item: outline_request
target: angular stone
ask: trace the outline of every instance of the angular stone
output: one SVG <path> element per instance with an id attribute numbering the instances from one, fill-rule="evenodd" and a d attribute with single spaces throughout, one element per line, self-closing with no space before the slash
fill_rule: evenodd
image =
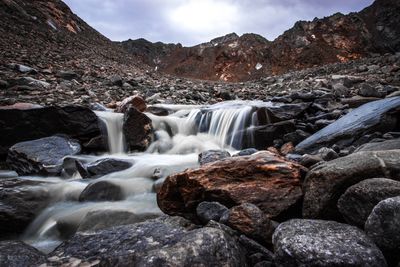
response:
<path id="1" fill-rule="evenodd" d="M 373 142 L 365 144 L 359 147 L 355 150 L 355 152 L 364 151 L 380 151 L 387 150 L 400 149 L 400 139 L 392 139 L 394 140 L 389 140 L 381 142 Z"/>
<path id="2" fill-rule="evenodd" d="M 49 255 L 49 259 L 57 259 L 56 263 L 60 265 L 67 263 L 73 258 L 81 260 L 81 265 L 88 264 L 96 264 L 100 266 L 228 266 L 237 267 L 246 266 L 245 251 L 237 241 L 237 238 L 219 229 L 206 227 L 198 228 L 181 218 L 175 217 L 163 217 L 137 224 L 114 227 L 109 229 L 92 232 L 77 233 L 70 239 L 62 244 L 53 252 Z"/>
<path id="3" fill-rule="evenodd" d="M 178 174 L 169 176 L 164 183 L 157 195 L 158 204 L 162 211 L 171 215 L 177 215 L 192 219 L 196 219 L 195 211 L 198 204 L 204 201 L 216 201 L 228 207 L 239 205 L 243 203 L 251 203 L 257 205 L 269 218 L 274 218 L 290 216 L 297 212 L 296 205 L 302 199 L 301 180 L 301 173 L 304 169 L 299 165 L 286 160 L 267 151 L 261 151 L 257 153 L 249 156 L 228 158 L 222 161 L 207 164 L 198 169 L 190 170 L 190 169 Z"/>
<path id="4" fill-rule="evenodd" d="M 125 113 L 124 118 L 123 130 L 127 146 L 130 151 L 143 151 L 147 149 L 150 144 L 152 140 L 153 127 L 150 119 L 146 115 L 134 108 L 129 108 L 127 112 Z"/>
<path id="5" fill-rule="evenodd" d="M 121 200 L 124 198 L 124 194 L 122 189 L 120 186 L 108 181 L 99 181 L 90 184 L 83 190 L 79 197 L 79 201 L 81 202 L 88 201 L 116 201 Z"/>
<path id="6" fill-rule="evenodd" d="M 316 266 L 366 266 L 383 267 L 388 266 L 382 253 L 370 239 L 362 231 L 355 227 L 331 221 L 294 219 L 280 224 L 274 233 L 273 239 L 275 254 L 275 263 L 277 267 Z"/>
<path id="7" fill-rule="evenodd" d="M 83 167 L 83 166 L 77 169 L 80 173 L 82 178 L 96 178 L 115 172 L 121 171 L 130 168 L 132 165 L 132 163 L 126 161 L 115 159 L 109 158 L 105 158 L 107 159 L 102 159 L 91 163 Z"/>
<path id="8" fill-rule="evenodd" d="M 381 178 L 375 178 L 373 179 L 368 179 L 349 187 L 346 191 L 340 198 L 337 205 L 340 212 L 348 223 L 355 225 L 361 228 L 363 228 L 368 217 L 375 206 L 381 201 L 391 197 L 400 196 L 400 182 L 389 179 Z"/>
<path id="9" fill-rule="evenodd" d="M 205 164 L 213 162 L 227 158 L 231 156 L 229 152 L 228 151 L 220 150 L 210 150 L 203 152 L 198 155 L 198 161 L 201 166 Z"/>
<path id="10" fill-rule="evenodd" d="M 346 189 L 351 186 L 364 180 L 377 177 L 383 177 L 398 180 L 400 179 L 400 150 L 390 150 L 386 151 L 370 151 L 356 153 L 321 164 L 314 168 L 308 173 L 303 186 L 304 193 L 303 210 L 303 216 L 306 218 L 337 219 L 342 217 L 337 209 L 337 202 L 340 196 L 345 193 Z"/>
<path id="11" fill-rule="evenodd" d="M 81 150 L 80 144 L 74 140 L 59 136 L 52 136 L 31 141 L 20 142 L 10 148 L 7 158 L 7 164 L 20 175 L 36 174 L 49 175 L 57 175 L 61 173 L 63 161 L 64 157 L 78 154 Z"/>
<path id="12" fill-rule="evenodd" d="M 138 95 L 135 95 L 124 99 L 121 103 L 118 103 L 118 105 L 115 111 L 115 112 L 124 113 L 127 111 L 130 106 L 134 107 L 135 108 L 139 111 L 142 112 L 146 111 L 147 107 L 146 103 L 144 99 Z"/>
<path id="13" fill-rule="evenodd" d="M 224 213 L 228 211 L 228 208 L 221 204 L 217 202 L 202 202 L 197 206 L 196 210 L 196 214 L 197 216 L 203 224 L 205 224 L 212 220 L 218 222 Z"/>

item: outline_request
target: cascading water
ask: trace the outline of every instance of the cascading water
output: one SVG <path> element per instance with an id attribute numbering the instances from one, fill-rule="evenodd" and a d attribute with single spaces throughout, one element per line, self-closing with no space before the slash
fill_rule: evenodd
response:
<path id="1" fill-rule="evenodd" d="M 156 202 L 155 188 L 160 185 L 168 175 L 198 166 L 197 159 L 200 152 L 212 149 L 226 149 L 232 153 L 241 147 L 244 131 L 258 124 L 254 106 L 261 104 L 257 102 L 242 102 L 233 101 L 207 107 L 195 106 L 161 106 L 173 113 L 167 116 L 158 116 L 151 114 L 147 114 L 152 120 L 156 138 L 146 152 L 129 154 L 124 154 L 124 139 L 122 131 L 123 115 L 110 112 L 95 112 L 104 121 L 107 127 L 110 153 L 102 156 L 81 155 L 75 158 L 86 163 L 94 162 L 100 159 L 111 158 L 131 162 L 133 166 L 125 170 L 108 174 L 96 179 L 82 179 L 78 173 L 67 179 L 63 179 L 56 177 L 50 178 L 30 177 L 26 179 L 41 179 L 47 182 L 44 186 L 50 192 L 53 197 L 49 206 L 39 214 L 35 220 L 28 228 L 21 239 L 44 251 L 49 252 L 62 241 L 63 237 L 61 233 L 66 226 L 73 232 L 77 228 L 88 212 L 99 210 L 122 210 L 140 214 L 144 213 L 161 214 Z M 100 181 L 106 181 L 118 186 L 122 189 L 124 197 L 122 201 L 79 202 L 79 196 L 88 185 Z"/>

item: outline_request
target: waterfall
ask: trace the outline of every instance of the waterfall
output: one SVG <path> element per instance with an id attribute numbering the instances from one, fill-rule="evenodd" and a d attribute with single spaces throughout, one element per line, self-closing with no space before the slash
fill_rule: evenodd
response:
<path id="1" fill-rule="evenodd" d="M 125 152 L 125 142 L 123 132 L 123 114 L 119 113 L 110 112 L 96 111 L 97 116 L 106 124 L 108 137 L 108 146 L 111 154 L 121 154 Z"/>

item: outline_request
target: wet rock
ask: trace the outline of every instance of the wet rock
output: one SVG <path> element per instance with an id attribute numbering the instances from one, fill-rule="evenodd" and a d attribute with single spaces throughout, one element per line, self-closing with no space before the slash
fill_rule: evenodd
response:
<path id="1" fill-rule="evenodd" d="M 160 107 L 154 106 L 149 106 L 148 108 L 147 106 L 146 112 L 148 112 L 155 115 L 160 116 L 168 116 L 170 112 L 169 111 L 168 109 Z"/>
<path id="2" fill-rule="evenodd" d="M 391 197 L 400 196 L 400 182 L 389 179 L 381 178 L 375 178 L 373 179 L 368 179 L 349 187 L 346 191 L 340 198 L 337 205 L 339 210 L 348 223 L 355 225 L 361 228 L 363 228 L 368 217 L 375 206 L 381 201 Z"/>
<path id="3" fill-rule="evenodd" d="M 79 226 L 77 230 L 82 232 L 87 231 L 95 231 L 109 228 L 117 226 L 133 224 L 148 220 L 153 219 L 160 216 L 160 214 L 150 213 L 137 214 L 132 212 L 121 210 L 100 210 L 94 211 L 88 213 L 82 221 Z"/>
<path id="4" fill-rule="evenodd" d="M 0 181 L 0 239 L 4 239 L 9 235 L 22 233 L 26 228 L 34 219 L 40 211 L 46 207 L 50 199 L 50 195 L 45 188 L 38 186 L 42 183 L 25 179 L 13 178 L 2 178 Z"/>
<path id="5" fill-rule="evenodd" d="M 123 131 L 125 138 L 126 143 L 130 151 L 143 151 L 148 148 L 152 140 L 153 127 L 150 119 L 144 114 L 134 108 L 129 108 L 127 112 L 125 113 L 124 118 Z"/>
<path id="6" fill-rule="evenodd" d="M 144 99 L 138 95 L 135 95 L 124 99 L 121 103 L 117 104 L 117 108 L 116 108 L 115 112 L 124 113 L 127 111 L 130 106 L 134 107 L 135 108 L 139 111 L 142 112 L 146 111 L 147 107 L 146 103 Z"/>
<path id="7" fill-rule="evenodd" d="M 0 137 L 0 159 L 6 156 L 10 147 L 16 143 L 29 140 L 33 140 L 57 134 L 64 134 L 79 141 L 85 150 L 92 151 L 105 151 L 107 147 L 107 140 L 102 129 L 102 124 L 94 112 L 87 108 L 75 106 L 67 106 L 65 107 L 53 107 L 37 108 L 25 110 L 14 109 L 8 110 L 0 110 Z"/>
<path id="8" fill-rule="evenodd" d="M 60 245 L 56 250 L 49 255 L 49 260 L 53 259 L 58 264 L 67 263 L 73 258 L 81 260 L 81 264 L 97 264 L 101 266 L 214 266 L 247 266 L 244 256 L 244 250 L 234 237 L 219 229 L 206 227 L 202 228 L 196 228 L 184 219 L 176 217 L 162 217 L 141 223 L 116 227 L 109 229 L 93 232 L 77 233 L 69 240 Z"/>
<path id="9" fill-rule="evenodd" d="M 400 97 L 394 97 L 392 98 L 384 99 L 366 104 L 352 111 L 338 120 L 311 136 L 296 146 L 296 150 L 299 152 L 306 153 L 311 152 L 322 146 L 329 146 L 341 141 L 341 142 L 346 141 L 350 144 L 355 140 L 368 133 L 379 131 L 386 132 L 391 131 L 396 129 L 398 123 L 397 119 L 399 111 L 394 111 L 400 108 Z"/>
<path id="10" fill-rule="evenodd" d="M 320 149 L 319 149 L 317 154 L 325 161 L 329 161 L 338 158 L 339 156 L 336 152 L 335 150 L 328 148 L 324 147 Z"/>
<path id="11" fill-rule="evenodd" d="M 275 223 L 270 220 L 266 216 L 256 205 L 248 203 L 244 203 L 240 205 L 233 207 L 226 212 L 220 221 L 225 224 L 232 228 L 249 237 L 263 244 L 272 244 L 272 235 L 275 229 Z"/>
<path id="12" fill-rule="evenodd" d="M 192 219 L 196 219 L 195 210 L 198 204 L 204 201 L 216 201 L 228 207 L 239 205 L 243 203 L 251 203 L 256 205 L 269 217 L 273 218 L 284 217 L 296 212 L 295 206 L 302 197 L 301 182 L 301 177 L 302 167 L 294 163 L 287 161 L 283 158 L 266 151 L 261 151 L 250 156 L 234 157 L 204 165 L 198 169 L 185 171 L 176 175 L 172 175 L 167 178 L 157 196 L 158 205 L 166 214 L 183 216 Z"/>
<path id="13" fill-rule="evenodd" d="M 78 170 L 80 173 L 82 178 L 96 178 L 115 172 L 121 171 L 130 168 L 132 165 L 132 163 L 126 161 L 115 159 L 109 158 L 105 158 L 107 159 L 102 159 L 94 162 L 87 165 L 83 168 L 79 168 Z"/>
<path id="14" fill-rule="evenodd" d="M 322 161 L 324 161 L 321 157 L 320 155 L 312 155 L 306 154 L 302 156 L 299 163 L 304 166 L 308 168 L 309 168 L 314 165 Z"/>
<path id="15" fill-rule="evenodd" d="M 259 262 L 264 261 L 273 262 L 274 260 L 274 254 L 269 250 L 263 246 L 252 239 L 247 237 L 244 235 L 240 235 L 239 240 L 240 244 L 246 249 L 247 253 L 247 258 L 249 258 L 251 264 L 255 264 Z M 253 259 L 256 257 L 257 260 Z"/>
<path id="16" fill-rule="evenodd" d="M 73 71 L 69 70 L 65 71 L 61 71 L 57 72 L 56 76 L 62 79 L 67 80 L 71 80 L 79 78 L 79 75 Z"/>
<path id="17" fill-rule="evenodd" d="M 358 94 L 361 96 L 366 97 L 372 97 L 381 98 L 385 96 L 386 94 L 384 91 L 380 90 L 380 88 L 373 86 L 367 83 L 364 83 L 359 90 Z"/>
<path id="18" fill-rule="evenodd" d="M 0 266 L 14 267 L 29 266 L 37 266 L 42 263 L 46 262 L 46 255 L 33 247 L 26 244 L 21 241 L 0 241 Z"/>
<path id="19" fill-rule="evenodd" d="M 396 196 L 398 197 L 389 198 L 381 201 L 374 207 L 365 224 L 365 230 L 367 234 L 379 247 L 385 251 L 391 251 L 397 253 L 397 257 L 400 250 L 400 235 L 399 231 L 400 227 L 400 196 Z"/>
<path id="20" fill-rule="evenodd" d="M 295 124 L 293 120 L 284 121 L 271 124 L 264 126 L 251 128 L 249 135 L 254 137 L 254 146 L 256 149 L 263 150 L 270 146 L 272 146 L 275 140 L 283 137 L 285 134 L 293 132 L 296 130 Z"/>
<path id="21" fill-rule="evenodd" d="M 341 216 L 336 207 L 339 197 L 344 194 L 347 188 L 362 181 L 370 178 L 383 177 L 398 180 L 400 180 L 400 150 L 391 150 L 385 151 L 359 152 L 321 164 L 314 168 L 308 173 L 303 186 L 304 193 L 303 214 L 305 218 L 339 219 Z"/>
<path id="22" fill-rule="evenodd" d="M 273 235 L 273 240 L 275 252 L 275 263 L 277 267 L 306 266 L 371 266 L 382 267 L 387 266 L 385 259 L 382 253 L 370 239 L 362 231 L 355 227 L 331 221 L 309 220 L 294 219 L 280 224 Z"/>
<path id="23" fill-rule="evenodd" d="M 296 145 L 310 136 L 310 134 L 302 130 L 297 130 L 294 132 L 288 133 L 283 136 L 283 140 L 286 142 L 291 142 L 295 145 Z"/>
<path id="24" fill-rule="evenodd" d="M 266 114 L 267 112 L 269 118 L 274 122 L 290 120 L 297 118 L 302 115 L 303 115 L 305 111 L 309 108 L 310 104 L 308 103 L 300 103 L 296 104 L 284 104 L 278 105 L 271 107 L 267 107 L 266 110 Z"/>
<path id="25" fill-rule="evenodd" d="M 230 153 L 228 151 L 220 150 L 209 150 L 204 152 L 203 152 L 198 155 L 198 161 L 200 165 L 202 165 L 213 162 L 221 160 L 227 158 L 231 157 Z"/>
<path id="26" fill-rule="evenodd" d="M 217 202 L 202 202 L 197 206 L 196 210 L 196 214 L 200 221 L 204 224 L 205 224 L 212 220 L 218 222 L 224 213 L 228 211 L 228 208 L 221 204 Z"/>
<path id="27" fill-rule="evenodd" d="M 81 146 L 77 141 L 67 138 L 59 136 L 52 136 L 30 141 L 20 142 L 10 148 L 7 158 L 7 164 L 20 175 L 36 174 L 47 175 L 56 175 L 61 173 L 63 161 L 63 157 L 79 154 L 81 150 Z"/>
<path id="28" fill-rule="evenodd" d="M 373 142 L 365 144 L 359 147 L 355 150 L 355 152 L 366 151 L 380 151 L 387 150 L 400 149 L 400 139 L 392 139 L 394 140 L 389 140 L 381 142 Z"/>
<path id="29" fill-rule="evenodd" d="M 83 190 L 79 197 L 79 201 L 81 202 L 92 201 L 116 201 L 123 200 L 124 198 L 124 194 L 122 189 L 120 186 L 108 181 L 99 181 L 90 184 Z"/>
<path id="30" fill-rule="evenodd" d="M 240 156 L 248 156 L 254 154 L 258 152 L 258 150 L 254 148 L 247 148 L 249 149 L 244 149 L 233 155 L 233 157 Z"/>

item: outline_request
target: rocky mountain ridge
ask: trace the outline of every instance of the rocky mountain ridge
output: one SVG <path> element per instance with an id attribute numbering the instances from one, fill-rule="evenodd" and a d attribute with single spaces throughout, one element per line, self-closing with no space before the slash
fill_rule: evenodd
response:
<path id="1" fill-rule="evenodd" d="M 350 60 L 367 57 L 375 53 L 382 53 L 399 51 L 400 47 L 399 30 L 397 26 L 400 21 L 400 5 L 398 1 L 388 0 L 376 0 L 372 5 L 357 13 L 352 13 L 345 15 L 338 13 L 328 17 L 307 22 L 299 21 L 293 27 L 271 42 L 256 34 L 246 34 L 239 36 L 233 33 L 193 47 L 184 47 L 179 44 L 152 43 L 142 39 L 125 41 L 119 44 L 134 55 L 141 55 L 146 63 L 163 72 L 178 76 L 199 79 L 229 81 L 233 82 L 257 79 L 266 75 L 273 75 L 286 73 L 290 70 L 296 70 L 338 62 L 346 62 Z"/>

